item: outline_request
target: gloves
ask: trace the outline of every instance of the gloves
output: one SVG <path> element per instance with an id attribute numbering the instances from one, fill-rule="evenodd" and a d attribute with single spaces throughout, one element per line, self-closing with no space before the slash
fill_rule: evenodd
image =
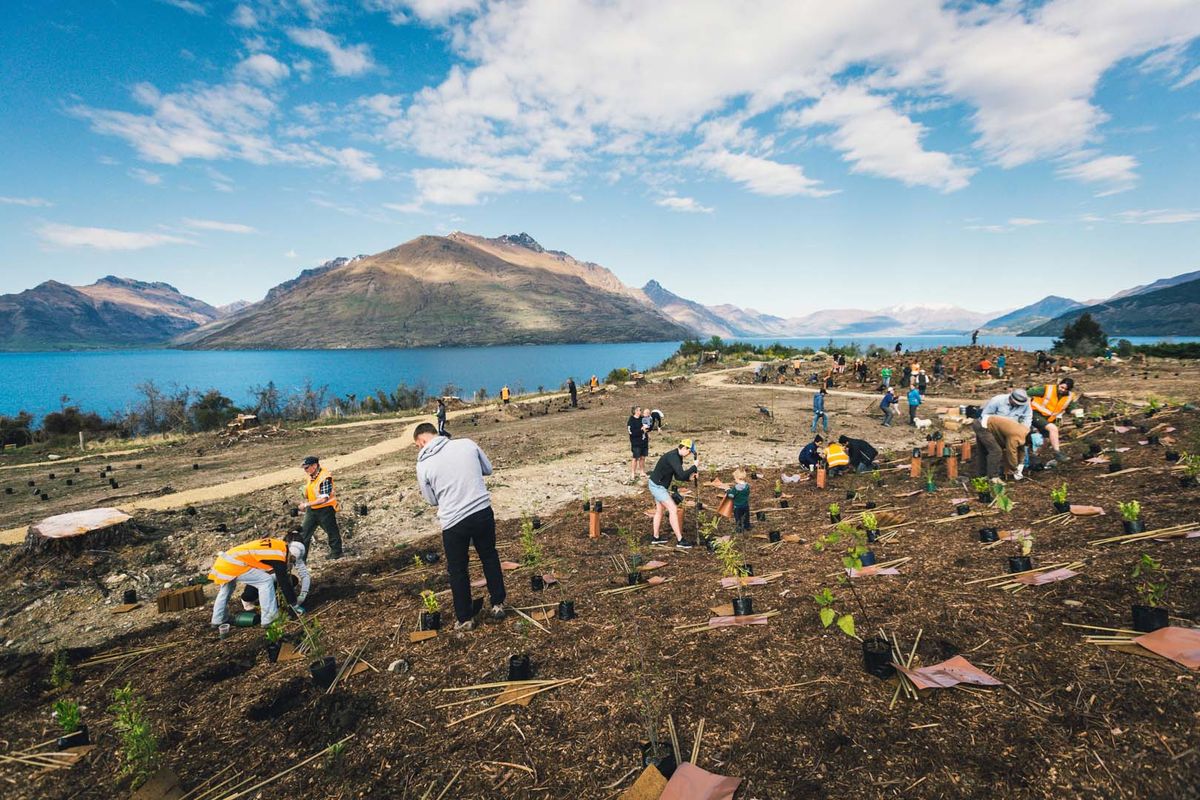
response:
<path id="1" fill-rule="evenodd" d="M 294 606 L 293 605 L 292 610 L 296 616 L 303 616 L 306 612 L 305 608 L 302 605 L 298 604 Z"/>
<path id="2" fill-rule="evenodd" d="M 297 606 L 301 607 L 306 599 L 306 594 L 303 593 L 297 596 Z"/>
<path id="3" fill-rule="evenodd" d="M 982 415 L 980 418 L 980 423 L 982 427 L 987 428 L 989 419 L 991 415 Z"/>

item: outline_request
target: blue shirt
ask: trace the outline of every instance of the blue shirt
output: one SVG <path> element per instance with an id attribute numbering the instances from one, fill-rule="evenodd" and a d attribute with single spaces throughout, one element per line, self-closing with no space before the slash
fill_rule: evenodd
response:
<path id="1" fill-rule="evenodd" d="M 1009 394 L 1000 394 L 993 397 L 983 408 L 981 414 L 987 416 L 1001 416 L 1013 419 L 1025 427 L 1030 427 L 1032 423 L 1033 412 L 1031 404 L 1027 403 L 1019 406 L 1012 406 L 1009 402 Z"/>
<path id="2" fill-rule="evenodd" d="M 813 409 L 814 413 L 825 413 L 825 396 L 819 392 L 814 395 L 813 404 Z"/>
<path id="3" fill-rule="evenodd" d="M 898 397 L 893 393 L 886 393 L 881 400 L 880 404 L 880 408 L 885 410 L 890 406 L 898 403 Z"/>
<path id="4" fill-rule="evenodd" d="M 919 389 L 915 388 L 907 394 L 907 401 L 909 406 L 918 406 L 921 404 L 922 400 Z"/>

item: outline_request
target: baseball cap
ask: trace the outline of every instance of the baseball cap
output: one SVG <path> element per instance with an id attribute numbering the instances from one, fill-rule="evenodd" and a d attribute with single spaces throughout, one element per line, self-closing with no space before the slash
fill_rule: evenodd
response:
<path id="1" fill-rule="evenodd" d="M 686 448 L 695 454 L 696 450 L 694 441 L 691 439 L 684 439 L 680 441 L 678 446 Z"/>
<path id="2" fill-rule="evenodd" d="M 320 460 L 315 456 L 310 455 L 304 458 L 304 459 L 301 465 L 305 467 L 318 464 Z"/>
<path id="3" fill-rule="evenodd" d="M 1027 392 L 1023 389 L 1018 388 L 1011 393 L 1009 397 L 1010 402 L 1015 405 L 1023 405 L 1029 403 L 1029 398 Z"/>

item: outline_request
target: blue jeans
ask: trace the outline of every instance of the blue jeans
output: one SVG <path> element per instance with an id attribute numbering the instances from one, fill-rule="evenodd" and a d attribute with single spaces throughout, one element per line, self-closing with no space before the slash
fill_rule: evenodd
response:
<path id="1" fill-rule="evenodd" d="M 825 412 L 814 412 L 811 428 L 811 432 L 817 432 L 818 420 L 822 421 L 824 428 L 824 432 L 829 433 L 828 417 Z"/>

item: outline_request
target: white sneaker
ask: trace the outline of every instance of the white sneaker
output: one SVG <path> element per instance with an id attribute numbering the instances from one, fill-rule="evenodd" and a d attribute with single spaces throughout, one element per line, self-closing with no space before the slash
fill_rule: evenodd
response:
<path id="1" fill-rule="evenodd" d="M 1013 475 L 1013 480 L 1019 481 L 1023 479 L 1023 464 L 1016 469 Z"/>
<path id="2" fill-rule="evenodd" d="M 474 618 L 469 620 L 460 622 L 456 622 L 453 628 L 453 632 L 468 632 L 474 630 L 475 626 Z"/>
<path id="3" fill-rule="evenodd" d="M 506 617 L 506 612 L 505 607 L 501 604 L 491 606 L 490 614 L 493 619 L 501 620 Z"/>

